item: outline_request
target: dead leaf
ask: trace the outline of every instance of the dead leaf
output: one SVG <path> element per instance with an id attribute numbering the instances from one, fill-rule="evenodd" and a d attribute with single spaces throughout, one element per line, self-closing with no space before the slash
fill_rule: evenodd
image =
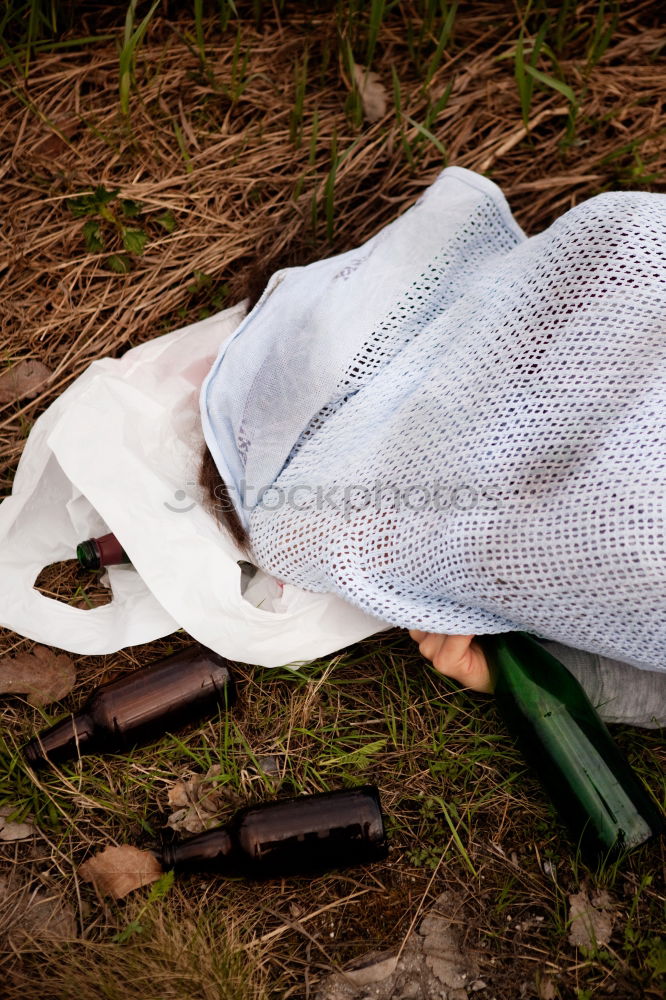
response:
<path id="1" fill-rule="evenodd" d="M 119 899 L 136 889 L 155 881 L 164 873 L 161 866 L 155 855 L 148 851 L 144 851 L 129 845 L 110 847 L 88 859 L 78 870 L 80 876 L 84 881 L 92 882 L 99 893 Z"/>
<path id="2" fill-rule="evenodd" d="M 398 959 L 397 954 L 387 951 L 375 956 L 373 953 L 365 957 L 344 973 L 345 980 L 354 986 L 361 987 L 379 982 L 386 979 L 396 971 Z"/>
<path id="3" fill-rule="evenodd" d="M 387 107 L 387 95 L 386 90 L 378 74 L 354 63 L 353 68 L 354 81 L 359 93 L 363 109 L 363 113 L 366 120 L 372 123 L 378 121 L 385 115 Z"/>
<path id="4" fill-rule="evenodd" d="M 5 842 L 22 840 L 35 835 L 37 831 L 31 823 L 10 821 L 6 818 L 14 811 L 14 807 L 10 806 L 0 807 L 0 840 Z"/>
<path id="5" fill-rule="evenodd" d="M 0 658 L 0 694 L 28 694 L 28 704 L 35 706 L 42 706 L 62 699 L 71 691 L 76 680 L 76 670 L 70 657 L 63 653 L 56 653 L 44 646 L 35 645 L 32 650 L 21 652 L 15 656 Z"/>
<path id="6" fill-rule="evenodd" d="M 462 951 L 454 920 L 459 908 L 459 903 L 454 894 L 445 892 L 438 897 L 429 913 L 424 917 L 418 932 L 423 938 L 423 949 L 426 964 L 436 978 L 450 991 L 464 990 L 471 977 L 478 975 L 478 967 L 473 956 Z"/>
<path id="7" fill-rule="evenodd" d="M 186 782 L 182 780 L 178 780 L 168 791 L 168 805 L 173 808 L 188 807 L 191 801 L 188 792 Z"/>
<path id="8" fill-rule="evenodd" d="M 568 939 L 571 944 L 583 951 L 594 951 L 599 947 L 607 944 L 611 936 L 615 916 L 612 907 L 612 902 L 607 892 L 602 891 L 589 898 L 587 890 L 584 886 L 579 893 L 570 895 L 569 900 L 570 908 L 569 912 L 570 926 Z"/>
<path id="9" fill-rule="evenodd" d="M 79 126 L 78 119 L 69 118 L 51 120 L 46 126 L 48 130 L 44 136 L 38 139 L 32 148 L 32 154 L 36 152 L 45 157 L 55 160 L 64 153 L 71 144 L 69 141 L 78 130 Z"/>
<path id="10" fill-rule="evenodd" d="M 392 1000 L 409 997 L 418 1000 L 446 997 L 450 1000 L 467 1000 L 468 994 L 484 996 L 483 990 L 488 988 L 485 981 L 478 978 L 478 966 L 474 955 L 462 946 L 458 926 L 461 922 L 461 900 L 451 891 L 439 896 L 432 908 L 426 913 L 418 930 L 412 930 L 400 945 L 381 953 L 372 952 L 357 960 L 343 971 L 339 970 L 321 981 L 314 995 L 315 1000 L 356 1000 L 372 996 L 373 1000 Z"/>
<path id="11" fill-rule="evenodd" d="M 7 370 L 0 374 L 0 404 L 15 402 L 21 399 L 30 399 L 35 397 L 43 387 L 46 380 L 51 376 L 52 372 L 48 367 L 38 360 L 25 359 L 20 361 Z"/>
<path id="12" fill-rule="evenodd" d="M 539 1000 L 556 1000 L 557 990 L 553 980 L 546 976 L 543 976 L 538 983 L 537 989 Z"/>
<path id="13" fill-rule="evenodd" d="M 220 823 L 220 815 L 230 804 L 237 805 L 239 800 L 233 791 L 222 786 L 214 780 L 221 772 L 221 765 L 213 765 L 205 775 L 194 775 L 190 778 L 177 780 L 168 792 L 168 805 L 176 810 L 170 814 L 167 820 L 167 825 L 176 832 L 199 833 Z"/>

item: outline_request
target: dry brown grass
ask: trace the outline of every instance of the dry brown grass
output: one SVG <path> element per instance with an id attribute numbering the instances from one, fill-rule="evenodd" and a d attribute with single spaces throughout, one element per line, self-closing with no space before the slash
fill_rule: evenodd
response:
<path id="1" fill-rule="evenodd" d="M 250 52 L 246 88 L 233 105 L 223 88 L 233 88 L 233 40 L 211 37 L 206 49 L 213 86 L 171 23 L 158 18 L 152 24 L 138 60 L 136 89 L 127 122 L 119 115 L 116 46 L 39 56 L 33 63 L 28 81 L 5 72 L 5 104 L 0 136 L 3 152 L 1 204 L 3 221 L 0 341 L 3 361 L 38 357 L 54 371 L 38 398 L 0 409 L 0 462 L 5 490 L 28 428 L 38 413 L 96 357 L 120 352 L 191 317 L 211 289 L 191 294 L 195 271 L 209 275 L 215 287 L 229 285 L 228 302 L 237 298 L 253 261 L 277 259 L 286 250 L 305 259 L 357 245 L 410 204 L 442 167 L 441 153 L 425 140 L 414 170 L 405 160 L 394 107 L 375 125 L 351 126 L 344 112 L 347 93 L 336 51 L 335 13 L 310 16 L 296 4 L 290 14 L 258 30 L 243 22 L 241 50 Z M 486 3 L 458 13 L 453 55 L 444 58 L 426 98 L 406 50 L 401 18 L 386 20 L 374 66 L 390 90 L 392 65 L 400 80 L 404 113 L 422 122 L 429 99 L 437 100 L 453 80 L 450 100 L 433 127 L 451 162 L 487 172 L 503 187 L 523 228 L 534 233 L 577 201 L 603 189 L 625 186 L 660 188 L 665 175 L 664 72 L 656 58 L 665 40 L 653 4 L 627 4 L 614 38 L 600 63 L 587 72 L 580 57 L 562 60 L 562 71 L 580 96 L 580 110 L 569 135 L 565 100 L 553 91 L 536 90 L 530 111 L 531 137 L 526 141 L 511 60 L 497 58 L 510 51 L 518 28 L 509 4 Z M 81 220 L 72 217 L 66 199 L 102 184 L 142 203 L 147 213 L 172 210 L 178 227 L 171 235 L 155 236 L 128 276 L 112 275 L 103 268 L 103 256 L 85 253 Z M 333 135 L 342 154 L 356 143 L 336 173 L 334 236 L 328 243 L 323 222 L 312 232 L 310 207 L 314 194 L 322 206 Z M 294 64 L 308 47 L 310 52 L 310 79 L 304 103 L 302 146 L 295 148 L 288 135 L 294 103 Z M 314 109 L 320 121 L 314 163 L 308 164 Z M 178 124 L 189 159 L 183 159 L 174 125 Z M 330 67 L 318 76 L 324 52 L 330 52 Z M 407 122 L 403 129 L 413 142 L 419 132 Z"/>
<path id="2" fill-rule="evenodd" d="M 42 410 L 95 358 L 122 351 L 239 298 L 254 261 L 272 262 L 287 253 L 302 261 L 354 247 L 412 203 L 443 166 L 436 145 L 423 139 L 413 168 L 406 160 L 400 132 L 414 145 L 419 131 L 390 110 L 376 124 L 350 125 L 334 10 L 310 15 L 305 5 L 290 4 L 288 13 L 267 17 L 260 29 L 243 21 L 241 50 L 249 50 L 246 88 L 231 101 L 234 30 L 222 39 L 210 24 L 206 43 L 209 77 L 181 37 L 192 25 L 155 18 L 140 53 L 129 119 L 119 114 L 116 46 L 110 45 L 36 57 L 27 80 L 6 69 L 2 123 L 0 330 L 3 363 L 36 357 L 54 373 L 35 400 L 18 399 L 0 409 L 0 489 L 7 494 L 28 429 Z M 322 686 L 320 666 L 303 682 L 244 671 L 245 695 L 234 717 L 243 740 L 224 746 L 214 723 L 128 760 L 99 760 L 68 776 L 50 775 L 35 789 L 20 768 L 2 786 L 41 814 L 50 842 L 3 848 L 4 868 L 19 875 L 18 899 L 35 881 L 66 898 L 89 944 L 85 959 L 68 962 L 62 944 L 13 945 L 3 954 L 16 976 L 11 998 L 92 996 L 103 987 L 98 976 L 67 984 L 64 976 L 86 976 L 86 963 L 110 976 L 122 953 L 108 938 L 135 916 L 143 900 L 109 908 L 76 882 L 75 863 L 110 840 L 148 843 L 164 821 L 165 787 L 177 776 L 229 760 L 230 782 L 245 795 L 260 791 L 246 756 L 289 746 L 289 781 L 314 792 L 327 774 L 340 780 L 359 765 L 322 770 L 321 760 L 347 747 L 350 730 L 370 740 L 386 737 L 391 717 L 405 737 L 359 769 L 379 783 L 393 824 L 394 854 L 382 869 L 305 884 L 281 883 L 264 895 L 238 882 L 226 887 L 203 881 L 147 917 L 144 941 L 174 936 L 174 919 L 181 920 L 179 947 L 189 949 L 198 914 L 210 948 L 226 907 L 235 931 L 224 938 L 239 969 L 238 948 L 255 957 L 255 998 L 271 985 L 272 996 L 307 996 L 318 975 L 373 946 L 399 943 L 421 905 L 445 886 L 455 886 L 463 902 L 462 928 L 498 998 L 536 995 L 536 979 L 548 974 L 562 996 L 659 995 L 639 969 L 659 928 L 663 862 L 659 846 L 639 853 L 624 873 L 605 877 L 615 894 L 619 929 L 607 954 L 586 959 L 566 944 L 566 894 L 591 874 L 577 867 L 539 794 L 502 736 L 491 709 L 435 686 L 402 637 L 372 639 L 341 659 Z M 393 66 L 401 83 L 403 111 L 418 123 L 452 80 L 451 98 L 431 129 L 453 163 L 487 172 L 501 185 L 526 232 L 536 232 L 573 204 L 599 191 L 621 187 L 663 190 L 666 168 L 663 49 L 666 33 L 653 3 L 624 3 L 612 41 L 598 65 L 586 68 L 584 44 L 574 42 L 560 63 L 581 102 L 573 121 L 560 94 L 536 88 L 525 134 L 511 58 L 505 59 L 519 30 L 511 3 L 462 4 L 453 43 L 425 94 L 404 42 L 408 2 L 383 24 L 373 65 L 390 91 Z M 150 228 L 152 239 L 127 276 L 105 270 L 103 256 L 85 252 L 81 220 L 73 217 L 66 200 L 101 184 L 143 204 L 143 220 L 170 209 L 178 224 L 172 235 Z M 180 636 L 111 657 L 76 657 L 79 697 L 115 669 L 129 669 L 159 657 Z M 459 814 L 475 876 L 422 802 L 441 784 Z M 619 736 L 629 755 L 656 781 L 664 750 L 657 738 L 627 731 Z M 3 706 L 3 727 L 10 750 L 45 721 L 15 698 Z M 307 46 L 311 54 L 300 147 L 290 140 L 294 71 Z M 333 237 L 326 236 L 325 192 L 334 135 L 339 153 L 349 152 L 337 169 Z M 45 573 L 41 586 L 67 600 L 77 583 L 62 566 Z M 188 996 L 186 984 L 158 993 L 132 985 L 109 996 Z M 10 652 L 28 641 L 1 630 L 0 652 Z M 138 947 L 122 969 L 144 973 Z M 434 749 L 432 734 L 447 719 L 446 740 Z M 35 984 L 40 970 L 53 978 L 51 994 Z M 432 867 L 443 850 L 446 859 L 432 884 Z M 319 130 L 312 158 L 310 144 L 316 110 Z M 311 226 L 313 197 L 319 206 L 317 227 Z M 270 951 L 251 952 L 266 935 Z M 447 765 L 432 778 L 433 758 Z M 582 3 L 581 20 L 597 5 Z M 92 604 L 105 597 L 93 588 Z"/>

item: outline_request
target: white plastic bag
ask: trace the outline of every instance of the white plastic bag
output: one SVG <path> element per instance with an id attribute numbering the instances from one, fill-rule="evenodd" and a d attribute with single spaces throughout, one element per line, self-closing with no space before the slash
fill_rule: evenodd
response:
<path id="1" fill-rule="evenodd" d="M 128 351 L 120 360 L 106 359 L 93 363 L 37 421 L 28 438 L 15 479 L 12 495 L 0 504 L 0 624 L 34 640 L 82 654 L 110 653 L 127 646 L 151 641 L 182 627 L 194 638 L 230 659 L 271 667 L 320 657 L 387 627 L 385 623 L 358 610 L 334 595 L 310 593 L 275 581 L 258 571 L 242 595 L 240 560 L 245 558 L 201 505 L 196 473 L 203 442 L 198 405 L 199 389 L 222 344 L 244 317 L 242 304 Z M 33 586 L 42 568 L 51 563 L 74 557 L 78 541 L 111 531 L 117 536 L 133 564 L 108 568 L 112 597 L 111 603 L 87 611 L 42 596 Z"/>

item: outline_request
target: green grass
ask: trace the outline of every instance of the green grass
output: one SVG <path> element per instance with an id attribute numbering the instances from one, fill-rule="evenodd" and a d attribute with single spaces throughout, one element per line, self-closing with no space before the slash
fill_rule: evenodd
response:
<path id="1" fill-rule="evenodd" d="M 319 110 L 307 108 L 309 62 L 314 61 L 321 78 L 332 60 L 340 62 L 350 83 L 345 110 L 356 134 L 363 128 L 362 104 L 352 70 L 354 61 L 368 68 L 383 55 L 382 38 L 387 26 L 403 31 L 421 87 L 426 111 L 417 113 L 405 103 L 401 81 L 391 64 L 391 88 L 402 156 L 414 173 L 420 168 L 429 149 L 435 150 L 442 166 L 448 162 L 447 144 L 437 124 L 449 101 L 455 76 L 441 80 L 442 61 L 456 57 L 461 44 L 455 32 L 460 16 L 458 3 L 418 0 L 406 6 L 385 0 L 341 0 L 310 5 L 314 16 L 321 10 L 336 10 L 337 38 L 325 37 L 312 59 L 307 45 L 294 53 L 288 71 L 293 77 L 293 105 L 289 115 L 289 136 L 296 150 L 309 138 L 309 168 L 315 166 L 319 139 Z M 603 1 L 593 9 L 581 11 L 571 2 L 550 6 L 541 0 L 521 0 L 506 35 L 509 45 L 497 58 L 511 60 L 524 127 L 528 130 L 536 93 L 551 92 L 571 107 L 566 146 L 576 142 L 576 118 L 580 98 L 562 67 L 562 54 L 573 45 L 582 50 L 586 72 L 593 68 L 606 51 L 618 21 L 618 3 Z M 192 0 L 193 30 L 183 33 L 175 24 L 171 30 L 197 55 L 203 82 L 237 109 L 253 80 L 251 50 L 244 40 L 243 27 L 250 13 L 255 25 L 261 25 L 273 8 L 268 2 L 234 3 L 229 0 Z M 1 26 L 4 67 L 21 65 L 28 76 L 31 57 L 64 45 L 86 49 L 111 38 L 110 34 L 76 36 L 76 12 L 47 0 L 7 3 Z M 121 116 L 129 123 L 131 102 L 141 98 L 137 94 L 140 52 L 148 31 L 158 15 L 158 0 L 141 5 L 134 0 L 108 10 L 100 22 L 106 27 L 118 26 L 118 105 Z M 316 241 L 323 232 L 330 245 L 336 233 L 336 191 L 341 160 L 348 152 L 341 137 L 334 134 L 330 140 L 330 165 L 323 181 L 306 173 L 294 185 L 294 202 L 309 194 L 311 234 Z M 206 44 L 232 41 L 230 72 L 224 82 L 216 77 L 206 51 Z M 186 174 L 193 174 L 192 152 L 179 121 L 174 118 L 169 125 Z M 132 269 L 133 256 L 122 249 L 107 256 L 107 268 L 122 276 Z M 655 176 L 637 153 L 625 183 L 650 183 Z M 11 86 L 12 92 L 22 100 L 30 100 Z M 307 122 L 312 126 L 306 139 Z M 57 123 L 49 125 L 58 133 Z"/>
<path id="2" fill-rule="evenodd" d="M 464 889 L 471 925 L 494 954 L 504 954 L 515 922 L 533 921 L 521 944 L 528 964 L 546 953 L 563 968 L 572 959 L 567 941 L 568 894 L 582 884 L 611 891 L 621 914 L 612 947 L 587 958 L 578 978 L 593 985 L 607 975 L 620 976 L 630 992 L 657 981 L 662 960 L 655 929 L 659 924 L 659 889 L 646 865 L 651 849 L 642 848 L 623 865 L 594 871 L 572 857 L 568 840 L 496 717 L 491 700 L 461 692 L 422 664 L 403 635 L 365 642 L 339 659 L 322 661 L 299 671 L 244 669 L 239 676 L 239 702 L 232 710 L 124 754 L 94 755 L 31 776 L 18 753 L 22 740 L 57 717 L 59 707 L 18 713 L 19 727 L 5 728 L 1 752 L 0 802 L 12 802 L 20 819 L 31 815 L 47 838 L 61 874 L 70 880 L 83 858 L 115 841 L 147 848 L 159 842 L 167 813 L 166 792 L 177 777 L 222 767 L 214 785 L 225 790 L 229 803 L 216 819 L 226 822 L 239 802 L 260 801 L 287 794 L 304 794 L 368 782 L 380 785 L 392 847 L 389 862 L 368 872 L 369 884 L 378 879 L 407 922 L 414 910 L 404 902 L 401 877 Z M 88 885 L 78 888 L 94 922 L 83 950 L 58 947 L 45 957 L 28 949 L 24 961 L 44 961 L 55 970 L 52 997 L 65 997 L 64 976 L 82 977 L 82 998 L 92 996 L 113 962 L 139 980 L 147 974 L 141 963 L 172 970 L 175 953 L 166 939 L 172 937 L 199 956 L 201 974 L 195 977 L 193 963 L 174 973 L 166 996 L 181 997 L 186 975 L 202 990 L 204 969 L 218 989 L 222 977 L 254 976 L 258 984 L 250 996 L 260 998 L 268 968 L 273 982 L 283 981 L 272 954 L 255 967 L 247 943 L 276 927 L 275 906 L 246 883 L 203 876 L 172 886 L 169 880 L 134 894 L 126 904 L 100 905 Z M 656 786 L 658 740 L 645 734 L 625 731 L 623 743 L 646 780 Z M 341 892 L 340 877 L 332 873 L 309 883 L 292 883 L 289 898 L 312 910 Z M 350 930 L 350 944 L 336 951 L 340 962 L 369 948 L 391 945 L 384 935 L 393 926 L 373 917 L 363 940 Z M 220 965 L 214 973 L 196 941 L 209 939 L 215 927 L 221 943 Z M 277 779 L 262 772 L 261 756 L 276 755 L 281 765 Z M 349 872 L 354 886 L 363 883 L 363 872 Z M 75 709 L 81 695 L 72 695 L 67 706 Z"/>
<path id="3" fill-rule="evenodd" d="M 586 35 L 587 67 L 593 67 L 607 50 L 618 18 L 618 3 L 602 0 L 590 16 L 589 24 L 581 23 L 575 5 L 568 0 L 552 9 L 541 0 L 527 0 L 516 5 L 520 27 L 514 50 L 515 76 L 524 120 L 527 125 L 534 84 L 559 92 L 573 107 L 577 100 L 571 87 L 562 77 L 557 56 L 582 33 Z M 400 5 L 386 0 L 348 0 L 334 4 L 312 5 L 337 8 L 339 41 L 348 69 L 352 61 L 371 67 L 384 24 L 390 16 L 401 12 L 405 19 L 406 39 L 426 93 L 455 37 L 458 2 L 447 3 L 424 0 L 410 4 L 408 13 L 400 11 Z M 75 31 L 75 16 L 71 7 L 63 8 L 52 0 L 29 0 L 23 3 L 8 0 L 0 26 L 5 56 L 0 65 L 22 65 L 24 75 L 29 76 L 30 59 L 39 52 L 54 51 L 63 46 L 87 47 L 110 39 L 109 34 L 61 38 L 62 33 Z M 206 36 L 213 24 L 222 36 L 236 26 L 236 47 L 229 98 L 236 104 L 245 87 L 248 54 L 239 52 L 242 15 L 248 6 L 224 0 L 192 0 L 191 14 L 194 19 L 194 43 L 202 70 L 213 84 L 206 53 Z M 147 30 L 158 12 L 159 0 L 153 0 L 147 10 L 143 4 L 141 17 L 137 12 L 138 0 L 130 0 L 126 7 L 117 5 L 117 16 L 125 15 L 120 43 L 118 68 L 120 112 L 127 118 L 137 57 Z M 256 25 L 273 8 L 266 1 L 255 0 L 251 6 Z M 298 79 L 298 64 L 294 114 L 297 123 L 301 117 L 304 80 Z M 351 116 L 360 125 L 358 96 L 353 87 Z M 547 72 L 536 65 L 541 60 L 550 61 L 554 72 Z"/>
<path id="4" fill-rule="evenodd" d="M 266 970 L 262 960 L 262 949 L 243 949 L 238 928 L 223 899 L 194 908 L 189 903 L 187 889 L 170 885 L 166 878 L 159 887 L 143 891 L 127 903 L 110 907 L 106 919 L 119 930 L 102 941 L 95 936 L 79 940 L 75 949 L 65 942 L 53 940 L 46 955 L 27 940 L 21 946 L 21 967 L 16 973 L 15 983 L 27 998 L 36 996 L 35 989 L 50 1000 L 92 1000 L 125 998 L 129 1000 L 227 1000 L 267 1000 Z"/>
<path id="5" fill-rule="evenodd" d="M 80 928 L 76 941 L 26 941 L 1 956 L 12 970 L 11 1000 L 126 1000 L 301 997 L 306 967 L 314 978 L 370 950 L 399 946 L 416 914 L 442 891 L 458 893 L 469 946 L 479 951 L 493 996 L 514 1000 L 517 985 L 554 977 L 561 997 L 605 997 L 610 982 L 623 1000 L 659 995 L 666 962 L 661 940 L 664 886 L 659 847 L 650 844 L 615 866 L 592 870 L 581 861 L 487 700 L 461 692 L 425 667 L 406 636 L 391 632 L 295 672 L 239 667 L 241 697 L 236 708 L 124 754 L 97 755 L 31 775 L 19 751 L 28 737 L 78 707 L 108 668 L 131 669 L 186 641 L 183 636 L 111 657 L 78 657 L 79 684 L 66 703 L 39 710 L 5 697 L 0 742 L 0 803 L 11 804 L 18 820 L 31 817 L 47 840 L 0 846 L 1 872 L 20 879 L 15 898 L 22 904 L 41 886 L 73 907 Z M 56 204 L 64 243 L 49 245 L 48 266 L 55 270 L 54 302 L 68 289 L 88 307 L 91 288 L 128 289 L 154 257 L 159 288 L 167 270 L 181 266 L 178 302 L 159 318 L 166 329 L 206 316 L 236 300 L 235 273 L 248 262 L 242 254 L 227 259 L 226 233 L 213 228 L 220 204 L 197 187 L 207 143 L 219 150 L 222 173 L 208 175 L 211 188 L 254 155 L 236 199 L 246 227 L 269 205 L 268 250 L 291 218 L 299 219 L 301 243 L 318 256 L 356 246 L 367 214 L 376 232 L 388 204 L 394 217 L 448 158 L 462 122 L 451 115 L 467 70 L 481 49 L 467 50 L 467 5 L 430 0 L 317 3 L 297 7 L 302 21 L 288 33 L 295 4 L 194 0 L 189 15 L 166 27 L 159 4 L 127 2 L 112 7 L 84 32 L 73 6 L 33 0 L 4 5 L 0 67 L 7 101 L 60 138 L 69 156 L 96 135 L 104 152 L 93 165 L 69 162 L 54 176 L 33 172 L 39 214 L 27 223 L 39 230 Z M 237 804 L 375 781 L 381 790 L 392 847 L 387 863 L 366 869 L 261 887 L 235 879 L 165 880 L 118 903 L 101 900 L 75 874 L 84 859 L 112 842 L 151 847 L 165 832 L 168 790 L 178 778 L 203 774 L 218 765 L 214 783 L 229 794 L 218 821 L 228 820 Z M 510 91 L 506 132 L 519 131 L 546 102 L 571 108 L 566 137 L 545 126 L 502 164 L 505 177 L 532 178 L 532 165 L 550 141 L 553 155 L 536 174 L 600 171 L 599 189 L 658 183 L 649 149 L 625 122 L 627 100 L 587 111 L 585 101 L 621 20 L 621 4 L 519 2 L 488 13 L 496 79 Z M 79 61 L 99 51 L 112 67 L 106 113 L 82 112 L 76 141 L 38 103 L 33 89 L 41 59 L 71 52 Z M 584 885 L 610 892 L 618 918 L 610 945 L 584 957 L 567 942 L 569 895 Z M 626 729 L 616 735 L 645 784 L 663 803 L 663 748 L 658 735 Z M 352 62 L 378 72 L 394 103 L 391 118 L 368 127 L 351 73 Z M 185 113 L 202 149 L 196 155 L 172 105 L 158 103 L 168 89 L 167 42 L 176 40 L 187 67 Z M 148 163 L 158 179 L 187 175 L 183 191 L 133 194 L 131 185 Z M 79 581 L 50 589 L 65 601 L 97 606 L 97 586 Z M 283 138 L 288 158 L 258 165 L 271 128 Z M 296 926 L 294 913 L 309 915 L 328 903 L 335 918 L 335 940 L 322 917 Z M 265 50 L 279 34 L 276 9 L 287 37 L 278 66 L 265 60 Z M 171 257 L 178 242 L 189 247 L 204 232 L 196 262 Z M 287 96 L 268 125 L 261 116 L 263 105 L 275 91 Z M 260 759 L 269 753 L 280 759 L 279 779 L 264 773 Z M 542 210 L 559 213 L 572 191 L 565 188 Z M 118 270 L 91 269 L 109 256 L 121 258 Z M 68 253 L 83 276 L 80 286 L 65 268 Z M 15 920 L 0 896 L 0 926 Z M 474 115 L 485 99 L 482 93 L 460 113 Z M 493 126 L 490 109 L 471 140 Z M 528 190 L 516 202 L 527 213 L 534 196 Z M 488 109 L 493 108 L 493 80 L 485 76 Z M 37 414 L 20 415 L 26 433 Z M 274 935 L 268 949 L 256 943 L 265 933 Z M 114 313 L 101 312 L 104 327 L 113 326 Z M 152 125 L 165 148 L 149 142 Z M 598 136 L 613 138 L 596 154 Z M 224 245 L 217 258 L 209 252 L 215 241 Z"/>
<path id="6" fill-rule="evenodd" d="M 129 112 L 129 105 L 130 89 L 135 67 L 136 53 L 142 42 L 149 24 L 157 8 L 159 0 L 154 0 L 149 10 L 140 22 L 136 25 L 136 12 L 137 0 L 131 0 L 127 9 L 122 42 L 122 46 L 119 57 L 119 92 L 120 108 L 123 115 L 127 116 Z"/>

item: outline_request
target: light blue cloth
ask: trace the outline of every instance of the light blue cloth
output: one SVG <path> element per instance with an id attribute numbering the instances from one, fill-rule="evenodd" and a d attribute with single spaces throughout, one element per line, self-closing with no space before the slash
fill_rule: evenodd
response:
<path id="1" fill-rule="evenodd" d="M 575 207 L 539 236 L 525 238 L 496 185 L 468 171 L 449 167 L 411 209 L 357 251 L 274 276 L 262 299 L 221 353 L 202 390 L 202 418 L 207 442 L 249 528 L 255 559 L 266 571 L 308 590 L 331 591 L 395 625 L 444 633 L 479 634 L 521 629 L 647 669 L 666 670 L 666 196 L 629 192 L 602 194 Z"/>

